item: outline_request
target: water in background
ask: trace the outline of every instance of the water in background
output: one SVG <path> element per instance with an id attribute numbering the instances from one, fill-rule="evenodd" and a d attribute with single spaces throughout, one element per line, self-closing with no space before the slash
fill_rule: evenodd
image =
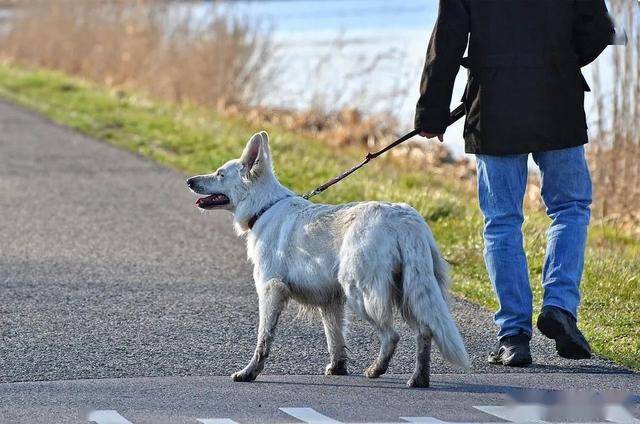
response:
<path id="1" fill-rule="evenodd" d="M 277 1 L 237 1 L 222 3 L 223 10 L 254 22 L 270 32 L 276 43 L 280 66 L 277 73 L 276 88 L 262 103 L 289 108 L 318 107 L 335 111 L 345 106 L 356 107 L 367 113 L 385 112 L 393 114 L 403 129 L 412 128 L 421 72 L 429 36 L 437 15 L 438 0 L 404 0 L 400 3 L 386 0 L 281 0 Z M 457 153 L 461 153 L 461 123 L 448 131 L 447 141 Z M 190 5 L 203 13 L 214 5 L 207 1 Z M 463 81 L 458 84 L 454 98 L 456 105 L 462 93 Z M 459 79 L 464 80 L 466 76 L 461 71 Z"/>
<path id="2" fill-rule="evenodd" d="M 261 27 L 270 28 L 278 47 L 279 63 L 284 64 L 279 70 L 275 88 L 264 102 L 269 105 L 290 108 L 306 108 L 314 106 L 335 110 L 345 106 L 357 107 L 367 113 L 390 112 L 399 122 L 402 129 L 411 129 L 422 67 L 429 37 L 437 16 L 438 0 L 405 0 L 401 2 L 381 0 L 280 0 L 276 1 L 231 1 L 222 3 L 223 10 L 258 23 Z M 460 121 L 447 130 L 445 141 L 456 155 L 463 155 L 462 125 Z M 461 71 L 458 75 L 452 99 L 452 108 L 459 104 L 466 80 L 466 73 Z M 188 6 L 204 12 L 213 5 L 209 2 L 197 2 Z M 592 100 L 587 99 L 587 108 L 592 107 Z"/>

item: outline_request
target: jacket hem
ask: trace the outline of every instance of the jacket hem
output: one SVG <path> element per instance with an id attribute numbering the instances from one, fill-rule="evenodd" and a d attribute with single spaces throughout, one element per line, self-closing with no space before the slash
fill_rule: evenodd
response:
<path id="1" fill-rule="evenodd" d="M 576 147 L 587 144 L 589 138 L 575 142 L 559 144 L 552 146 L 538 146 L 534 147 L 530 146 L 523 146 L 520 148 L 515 148 L 503 149 L 487 147 L 483 148 L 474 143 L 473 144 L 468 142 L 465 143 L 465 153 L 470 154 L 476 154 L 498 156 L 502 156 L 522 154 L 527 154 L 564 149 L 569 148 Z"/>

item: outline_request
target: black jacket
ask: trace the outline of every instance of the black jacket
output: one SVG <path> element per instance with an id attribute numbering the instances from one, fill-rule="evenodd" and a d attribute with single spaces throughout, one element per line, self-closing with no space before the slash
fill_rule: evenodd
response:
<path id="1" fill-rule="evenodd" d="M 579 68 L 594 60 L 612 40 L 615 32 L 603 0 L 440 0 L 438 19 L 430 40 L 421 85 L 421 95 L 418 102 L 415 124 L 417 129 L 433 133 L 443 133 L 447 125 L 454 81 L 460 64 L 468 68 L 468 81 L 463 100 L 467 114 L 464 131 L 466 152 L 497 155 L 525 153 L 577 146 L 587 142 L 587 127 L 584 109 L 584 91 L 590 90 Z M 469 39 L 469 57 L 462 59 Z"/>

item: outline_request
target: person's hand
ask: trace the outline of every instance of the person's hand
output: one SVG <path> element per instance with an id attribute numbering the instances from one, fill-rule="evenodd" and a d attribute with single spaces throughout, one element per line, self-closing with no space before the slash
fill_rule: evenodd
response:
<path id="1" fill-rule="evenodd" d="M 436 134 L 423 131 L 419 133 L 419 135 L 428 139 L 436 138 L 437 137 L 440 142 L 443 142 L 443 134 Z"/>

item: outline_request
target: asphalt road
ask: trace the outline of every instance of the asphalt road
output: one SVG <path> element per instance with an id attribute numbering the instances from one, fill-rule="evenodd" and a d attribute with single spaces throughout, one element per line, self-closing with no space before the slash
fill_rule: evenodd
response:
<path id="1" fill-rule="evenodd" d="M 136 387 L 142 399 L 152 399 L 155 392 L 144 390 L 145 385 L 169 387 L 158 394 L 188 409 L 193 396 L 177 395 L 181 387 L 192 390 L 200 383 L 212 391 L 219 387 L 229 405 L 243 402 L 243 397 L 256 397 L 284 387 L 322 402 L 315 387 L 332 387 L 321 374 L 327 361 L 325 342 L 320 321 L 296 319 L 293 306 L 281 319 L 273 352 L 260 383 L 245 385 L 227 383 L 227 376 L 242 367 L 252 354 L 257 326 L 257 302 L 242 240 L 234 235 L 229 214 L 221 212 L 203 214 L 193 207 L 194 198 L 184 185 L 185 175 L 76 133 L 9 104 L 0 102 L 0 367 L 0 412 L 21 415 L 9 399 L 20 398 L 25 411 L 38 409 L 41 394 L 67 410 L 90 404 L 86 396 L 101 392 L 102 387 Z M 640 377 L 600 358 L 575 363 L 556 357 L 552 343 L 536 333 L 533 341 L 535 365 L 523 371 L 487 365 L 484 358 L 496 339 L 490 313 L 461 299 L 454 299 L 451 306 L 473 360 L 472 373 L 461 375 L 435 355 L 432 368 L 442 386 L 437 393 L 448 391 L 449 380 L 458 385 L 448 393 L 453 400 L 485 383 L 505 395 L 510 384 L 540 386 L 550 382 L 568 389 L 584 387 L 587 380 L 636 393 L 640 393 Z M 348 339 L 351 377 L 339 378 L 343 402 L 363 395 L 343 387 L 355 384 L 371 397 L 386 392 L 373 390 L 387 383 L 363 380 L 359 375 L 375 356 L 379 344 L 367 324 L 354 319 Z M 403 325 L 402 339 L 390 369 L 389 381 L 401 406 L 418 396 L 398 387 L 404 377 L 392 375 L 412 372 L 414 341 Z M 350 411 L 377 411 L 380 404 L 370 404 Z M 122 403 L 132 411 L 134 400 L 123 393 Z M 84 397 L 75 403 L 73 390 L 80 390 Z M 302 375 L 311 375 L 299 385 Z M 465 389 L 475 379 L 480 382 Z"/>
<path id="2" fill-rule="evenodd" d="M 421 417 L 412 421 L 439 423 L 428 418 L 449 422 L 495 422 L 519 420 L 532 422 L 536 419 L 555 422 L 566 421 L 568 415 L 575 421 L 631 423 L 640 413 L 639 399 L 628 395 L 638 384 L 633 375 L 621 375 L 607 384 L 605 396 L 597 397 L 590 395 L 594 391 L 603 391 L 602 380 L 589 374 L 573 375 L 573 382 L 580 385 L 582 392 L 569 394 L 563 391 L 567 384 L 564 374 L 535 374 L 540 378 L 531 379 L 527 373 L 508 374 L 453 374 L 435 375 L 430 389 L 406 389 L 404 383 L 408 375 L 393 375 L 373 381 L 357 376 L 328 378 L 317 376 L 263 376 L 258 382 L 250 384 L 235 384 L 225 377 L 152 378 L 66 381 L 14 384 L 10 392 L 0 385 L 3 403 L 17 407 L 0 408 L 7 422 L 16 423 L 28 422 L 65 424 L 86 423 L 91 417 L 99 424 L 156 424 L 160 423 L 183 424 L 197 424 L 199 419 L 206 424 L 223 424 L 257 422 L 313 422 L 319 424 L 365 422 L 407 422 L 406 417 Z M 295 418 L 280 408 L 309 408 L 326 418 L 313 420 L 309 410 Z M 611 413 L 604 408 L 610 404 L 622 406 L 627 415 Z M 572 406 L 581 410 L 581 420 L 566 411 Z M 514 402 L 529 409 L 509 411 L 508 407 Z M 537 406 L 542 410 L 537 417 L 532 409 Z"/>

